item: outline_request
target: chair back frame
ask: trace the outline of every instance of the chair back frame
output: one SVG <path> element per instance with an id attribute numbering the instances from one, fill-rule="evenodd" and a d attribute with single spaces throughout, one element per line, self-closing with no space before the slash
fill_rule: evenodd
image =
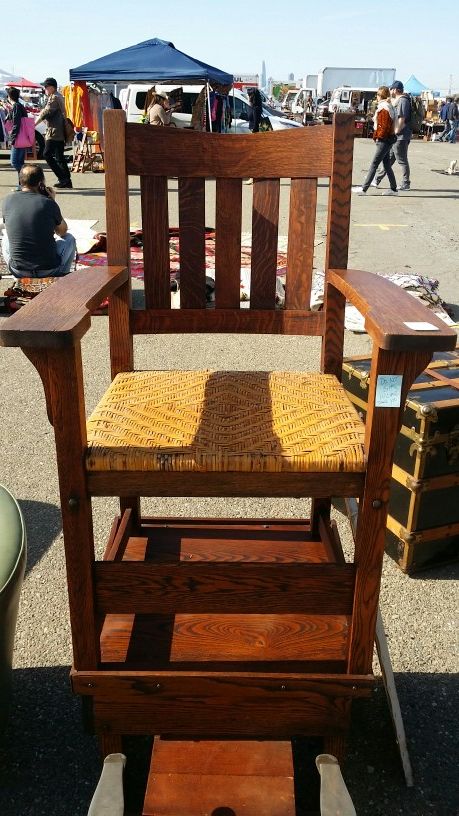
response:
<path id="1" fill-rule="evenodd" d="M 141 333 L 219 332 L 327 335 L 324 341 L 325 370 L 337 372 L 341 364 L 343 329 L 339 324 L 345 312 L 330 302 L 332 316 L 310 310 L 318 179 L 330 178 L 326 256 L 326 268 L 347 268 L 350 214 L 350 187 L 353 153 L 353 120 L 349 115 L 337 114 L 332 127 L 295 129 L 267 134 L 233 135 L 209 134 L 177 129 L 154 128 L 127 123 L 123 111 L 105 111 L 105 144 L 108 264 L 130 266 L 129 215 L 129 175 L 140 174 L 144 264 L 145 308 L 133 310 L 129 281 L 112 301 L 110 306 L 112 374 L 134 369 L 132 334 Z M 250 309 L 240 308 L 242 184 L 246 177 L 253 177 L 251 278 Z M 180 309 L 171 309 L 169 242 L 168 178 L 178 177 L 180 245 Z M 276 285 L 280 178 L 291 179 L 288 243 L 284 309 L 276 308 Z M 206 308 L 205 225 L 205 180 L 216 179 L 215 256 L 215 308 Z"/>

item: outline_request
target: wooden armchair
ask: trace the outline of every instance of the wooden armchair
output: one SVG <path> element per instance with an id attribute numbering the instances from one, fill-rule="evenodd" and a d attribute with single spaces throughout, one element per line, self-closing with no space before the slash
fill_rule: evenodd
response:
<path id="1" fill-rule="evenodd" d="M 123 734 L 152 734 L 178 738 L 289 740 L 294 735 L 324 736 L 326 751 L 341 757 L 353 698 L 371 693 L 373 648 L 393 451 L 406 392 L 437 350 L 453 349 L 457 335 L 414 299 L 381 277 L 347 268 L 354 118 L 336 114 L 333 126 L 261 134 L 224 136 L 127 124 L 122 110 L 105 113 L 105 142 L 108 266 L 68 275 L 8 320 L 0 334 L 1 344 L 21 347 L 40 373 L 56 440 L 74 657 L 73 689 L 86 697 L 105 753 L 120 751 Z M 135 371 L 132 335 L 187 332 L 322 335 L 322 373 Z M 313 497 L 311 520 L 153 519 L 141 515 L 140 496 Z M 340 385 L 346 298 L 362 312 L 373 345 L 369 407 L 365 428 Z M 85 415 L 80 340 L 91 324 L 91 309 L 109 296 L 110 351 L 113 382 L 87 423 Z M 140 175 L 145 277 L 145 309 L 131 308 L 128 175 Z M 330 178 L 324 310 L 309 311 L 318 177 Z M 242 180 L 254 178 L 250 309 L 240 308 Z M 168 177 L 178 177 L 180 232 L 180 309 L 171 309 L 168 220 Z M 285 308 L 276 308 L 275 294 L 280 178 L 291 179 Z M 358 497 L 360 510 L 353 563 L 346 563 L 330 513 L 331 496 Z M 205 182 L 216 178 L 216 284 L 214 308 L 205 307 Z M 120 514 L 113 523 L 103 561 L 94 560 L 91 498 L 101 496 L 120 496 Z M 407 326 L 406 321 L 429 322 L 433 329 L 419 331 Z"/>

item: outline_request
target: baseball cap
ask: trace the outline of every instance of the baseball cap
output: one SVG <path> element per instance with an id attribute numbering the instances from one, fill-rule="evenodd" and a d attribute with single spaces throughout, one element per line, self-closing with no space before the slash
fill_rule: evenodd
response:
<path id="1" fill-rule="evenodd" d="M 58 87 L 58 84 L 55 78 L 51 77 L 48 77 L 41 83 L 43 87 L 51 86 Z"/>
<path id="2" fill-rule="evenodd" d="M 390 90 L 397 90 L 403 93 L 404 89 L 404 84 L 400 81 L 395 81 L 390 85 Z"/>

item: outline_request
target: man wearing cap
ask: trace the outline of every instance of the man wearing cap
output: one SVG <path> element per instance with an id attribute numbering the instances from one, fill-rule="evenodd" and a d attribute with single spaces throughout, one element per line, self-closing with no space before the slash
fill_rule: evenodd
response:
<path id="1" fill-rule="evenodd" d="M 402 183 L 398 188 L 399 191 L 410 191 L 410 169 L 407 155 L 412 133 L 411 114 L 411 102 L 409 96 L 404 93 L 404 87 L 402 82 L 398 81 L 394 81 L 390 87 L 391 95 L 395 112 L 395 121 L 394 128 L 397 139 L 391 150 L 391 155 L 390 159 L 392 166 L 397 161 L 402 168 L 403 176 Z M 377 187 L 385 175 L 385 171 L 378 173 L 373 183 Z"/>
<path id="2" fill-rule="evenodd" d="M 73 188 L 68 165 L 64 158 L 65 138 L 64 120 L 66 115 L 64 98 L 57 91 L 57 81 L 52 77 L 47 77 L 43 83 L 45 93 L 48 98 L 45 106 L 37 118 L 36 123 L 46 120 L 47 128 L 45 135 L 45 147 L 43 155 L 48 165 L 58 178 L 58 182 L 54 186 L 61 189 Z"/>

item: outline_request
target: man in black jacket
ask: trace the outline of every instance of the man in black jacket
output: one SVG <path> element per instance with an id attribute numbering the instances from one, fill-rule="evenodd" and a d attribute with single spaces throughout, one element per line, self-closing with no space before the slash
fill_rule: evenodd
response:
<path id="1" fill-rule="evenodd" d="M 450 129 L 447 136 L 445 140 L 455 145 L 456 139 L 456 135 L 459 123 L 459 110 L 457 102 L 452 98 L 447 109 L 447 113 Z"/>

